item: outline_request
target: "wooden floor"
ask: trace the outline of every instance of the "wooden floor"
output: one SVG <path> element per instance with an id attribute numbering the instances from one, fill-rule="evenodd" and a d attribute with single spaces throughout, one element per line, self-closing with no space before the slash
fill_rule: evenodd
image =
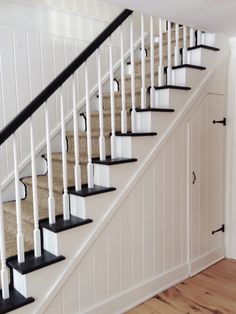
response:
<path id="1" fill-rule="evenodd" d="M 133 314 L 176 314 L 201 313 L 222 314 L 229 313 L 236 314 L 236 261 L 228 260 L 223 260 L 197 275 L 171 288 L 156 296 L 137 307 L 126 313 Z"/>

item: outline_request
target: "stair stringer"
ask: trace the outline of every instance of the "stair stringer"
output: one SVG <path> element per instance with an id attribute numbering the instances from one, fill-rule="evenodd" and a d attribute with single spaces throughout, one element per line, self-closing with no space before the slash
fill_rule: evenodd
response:
<path id="1" fill-rule="evenodd" d="M 197 100 L 213 90 L 218 83 L 212 84 L 213 81 L 217 82 L 222 75 L 222 71 L 227 60 L 228 54 L 226 48 L 217 61 L 207 74 L 201 83 L 178 113 L 167 129 L 163 133 L 152 148 L 147 153 L 146 157 L 142 162 L 140 166 L 122 191 L 117 197 L 112 206 L 106 210 L 106 214 L 101 219 L 99 224 L 94 224 L 92 232 L 83 232 L 86 239 L 73 257 L 66 260 L 61 269 L 61 275 L 53 282 L 45 295 L 38 298 L 35 303 L 30 306 L 19 309 L 17 313 L 24 312 L 33 313 L 53 313 L 51 309 L 57 309 L 59 313 L 62 313 L 63 305 L 65 303 L 73 306 L 74 302 L 69 302 L 68 295 L 72 294 L 74 288 L 88 276 L 88 282 L 95 280 L 91 276 L 88 271 L 82 271 L 81 267 L 90 267 L 92 272 L 96 263 L 92 262 L 92 266 L 87 262 L 90 257 L 92 258 L 94 250 L 98 248 L 98 242 L 102 237 L 106 237 L 108 226 L 112 230 L 111 225 L 114 227 L 119 224 L 114 219 L 120 219 L 120 209 L 139 182 L 145 175 L 150 165 L 165 147 L 180 125 L 187 119 L 188 115 L 197 105 Z M 137 304 L 176 282 L 177 282 L 188 276 L 188 263 L 185 262 L 178 267 L 172 268 L 165 273 L 146 280 L 129 288 L 124 289 L 123 293 L 116 294 L 116 296 L 111 293 L 109 297 L 95 304 L 96 299 L 94 296 L 91 304 L 85 309 L 92 313 L 113 313 L 122 311 Z M 76 276 L 79 266 L 80 270 L 80 280 Z M 85 292 L 88 291 L 88 299 L 91 293 L 83 286 Z M 72 290 L 68 287 L 75 284 Z M 62 292 L 64 301 L 62 305 Z"/>

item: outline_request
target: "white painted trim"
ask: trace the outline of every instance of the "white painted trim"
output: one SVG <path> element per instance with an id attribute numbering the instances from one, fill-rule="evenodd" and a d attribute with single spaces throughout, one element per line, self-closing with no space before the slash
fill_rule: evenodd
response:
<path id="1" fill-rule="evenodd" d="M 4 194 L 4 189 L 5 189 L 13 182 L 14 178 L 14 170 L 2 183 L 2 190 Z M 20 173 L 30 164 L 31 160 L 31 156 L 28 156 L 19 166 L 19 173 Z M 46 149 L 46 139 L 40 143 L 35 149 L 35 153 L 37 157 L 45 147 Z M 50 137 L 52 141 L 61 131 L 61 126 L 59 125 L 51 132 Z M 79 103 L 77 108 L 77 112 L 79 112 L 83 109 L 85 109 L 85 96 Z M 70 123 L 72 121 L 73 117 L 73 111 L 71 111 L 65 118 L 65 123 L 66 125 Z M 94 97 L 97 93 L 98 89 L 98 85 L 95 85 L 90 92 L 89 95 L 90 98 Z M 108 82 L 110 77 L 108 72 L 102 79 L 102 84 L 104 85 Z M 120 60 L 113 66 L 114 72 L 118 70 L 120 66 Z M 135 46 L 135 50 L 139 47 L 141 42 L 141 38 L 139 38 L 135 43 L 134 48 Z M 125 53 L 124 58 L 127 61 L 130 55 L 130 49 Z"/>
<path id="2" fill-rule="evenodd" d="M 114 311 L 114 314 L 124 313 L 138 305 L 143 302 L 151 298 L 165 290 L 171 287 L 188 278 L 188 265 L 186 264 L 160 275 L 155 278 L 150 280 L 127 291 L 118 296 L 113 298 L 108 301 L 94 307 L 84 312 L 88 314 L 107 313 L 111 313 L 111 307 Z"/>
<path id="3" fill-rule="evenodd" d="M 47 307 L 51 301 L 61 289 L 63 285 L 75 269 L 85 255 L 89 248 L 90 248 L 109 222 L 115 214 L 117 209 L 121 205 L 124 200 L 129 194 L 138 181 L 163 147 L 173 133 L 177 127 L 183 120 L 195 104 L 196 100 L 200 97 L 206 88 L 213 78 L 218 69 L 227 59 L 229 55 L 227 44 L 223 43 L 225 46 L 223 52 L 220 52 L 219 58 L 213 66 L 209 71 L 198 87 L 179 112 L 175 119 L 173 121 L 168 128 L 159 139 L 153 149 L 143 162 L 141 166 L 130 180 L 127 185 L 125 190 L 120 196 L 111 206 L 108 210 L 103 220 L 97 227 L 91 235 L 89 236 L 79 252 L 77 252 L 73 260 L 69 264 L 60 278 L 56 284 L 52 287 L 51 292 L 48 296 L 47 300 L 42 300 L 38 307 L 38 314 L 44 311 Z"/>
<path id="4" fill-rule="evenodd" d="M 216 263 L 225 258 L 224 251 L 224 247 L 220 247 L 219 249 L 215 250 L 212 251 L 192 261 L 189 266 L 190 266 L 190 275 L 191 277 L 195 275 L 200 272 Z"/>

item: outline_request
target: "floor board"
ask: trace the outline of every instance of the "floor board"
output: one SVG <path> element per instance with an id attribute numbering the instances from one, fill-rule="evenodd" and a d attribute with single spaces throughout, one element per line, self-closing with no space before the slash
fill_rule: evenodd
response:
<path id="1" fill-rule="evenodd" d="M 170 288 L 126 313 L 130 314 L 190 314 L 194 313 L 203 314 L 236 314 L 236 260 L 224 260 L 201 272 L 201 273 Z"/>

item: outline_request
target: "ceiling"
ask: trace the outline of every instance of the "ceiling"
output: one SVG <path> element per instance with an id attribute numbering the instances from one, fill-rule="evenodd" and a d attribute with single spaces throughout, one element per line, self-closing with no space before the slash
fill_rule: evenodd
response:
<path id="1" fill-rule="evenodd" d="M 120 6 L 156 16 L 172 20 L 172 21 L 181 23 L 204 30 L 220 33 L 231 37 L 236 36 L 236 0 L 161 0 L 107 0 L 107 1 Z"/>

